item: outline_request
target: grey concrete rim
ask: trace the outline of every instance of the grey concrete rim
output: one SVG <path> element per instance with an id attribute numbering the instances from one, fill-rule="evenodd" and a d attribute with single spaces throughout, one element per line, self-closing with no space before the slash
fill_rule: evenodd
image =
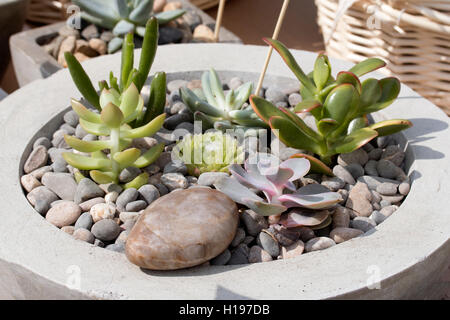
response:
<path id="1" fill-rule="evenodd" d="M 377 118 L 409 118 L 415 125 L 402 135 L 410 162 L 409 169 L 414 181 L 409 195 L 399 210 L 372 233 L 323 251 L 310 253 L 293 259 L 241 266 L 203 267 L 173 272 L 144 272 L 127 261 L 125 255 L 112 252 L 77 241 L 46 222 L 27 202 L 21 189 L 19 179 L 20 165 L 24 149 L 42 126 L 68 106 L 70 97 L 80 97 L 66 70 L 62 70 L 47 79 L 35 81 L 5 98 L 0 104 L 1 141 L 3 146 L 1 171 L 3 180 L 0 196 L 2 222 L 0 228 L 0 290 L 7 286 L 15 298 L 79 298 L 168 299 L 289 299 L 370 298 L 399 298 L 412 297 L 437 275 L 450 255 L 449 168 L 449 119 L 441 110 L 403 84 L 399 99 L 392 106 L 376 115 Z M 259 73 L 267 51 L 267 47 L 224 44 L 185 44 L 160 46 L 152 71 L 181 72 L 198 71 L 212 67 L 219 70 Z M 116 54 L 90 60 L 83 64 L 95 82 L 107 77 L 110 68 L 119 73 L 120 55 Z M 278 55 L 274 54 L 268 71 L 269 75 L 293 78 L 291 74 Z M 316 55 L 309 52 L 293 50 L 294 55 L 307 72 L 311 70 Z M 369 290 L 367 285 L 373 275 L 373 268 L 378 269 L 382 287 L 378 290 Z M 74 271 L 80 270 L 81 287 L 69 289 L 66 285 Z M 349 63 L 331 59 L 335 71 L 349 69 Z"/>

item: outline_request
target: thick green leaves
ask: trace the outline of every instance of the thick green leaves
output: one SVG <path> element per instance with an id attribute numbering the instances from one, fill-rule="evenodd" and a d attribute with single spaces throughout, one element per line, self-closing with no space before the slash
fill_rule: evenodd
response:
<path id="1" fill-rule="evenodd" d="M 385 136 L 393 134 L 409 128 L 413 125 L 411 121 L 399 119 L 394 119 L 392 120 L 388 120 L 379 122 L 374 124 L 368 127 L 370 128 L 376 131 L 377 131 L 379 136 Z"/>
<path id="2" fill-rule="evenodd" d="M 142 168 L 147 166 L 151 164 L 158 159 L 158 158 L 163 151 L 164 149 L 164 145 L 165 144 L 161 143 L 154 146 L 148 150 L 142 155 L 138 158 L 136 160 L 133 165 L 134 166 L 138 168 Z"/>
<path id="3" fill-rule="evenodd" d="M 324 118 L 317 122 L 317 127 L 322 136 L 327 137 L 331 132 L 337 128 L 338 124 L 339 123 L 335 120 L 331 118 Z"/>
<path id="4" fill-rule="evenodd" d="M 100 184 L 104 184 L 113 183 L 117 182 L 117 175 L 111 172 L 105 172 L 97 170 L 93 170 L 89 172 L 91 177 L 96 183 Z"/>
<path id="5" fill-rule="evenodd" d="M 109 148 L 111 146 L 109 141 L 95 140 L 97 141 L 86 141 L 78 139 L 76 137 L 68 135 L 64 135 L 64 138 L 67 144 L 71 147 L 81 152 L 91 153 L 92 152 L 103 150 Z"/>
<path id="6" fill-rule="evenodd" d="M 115 153 L 113 156 L 114 160 L 119 163 L 121 168 L 125 168 L 130 166 L 140 157 L 141 153 L 140 149 L 135 148 L 131 148 L 124 151 Z"/>
<path id="7" fill-rule="evenodd" d="M 67 152 L 62 154 L 63 157 L 68 164 L 79 169 L 83 170 L 106 169 L 111 168 L 111 161 L 108 159 L 96 158 L 88 157 L 73 153 Z"/>
<path id="8" fill-rule="evenodd" d="M 217 120 L 213 118 L 200 111 L 196 111 L 194 114 L 194 120 L 197 121 L 201 121 L 202 123 L 202 130 L 204 131 L 208 129 L 214 128 L 216 123 L 218 123 L 218 121 L 215 121 Z"/>
<path id="9" fill-rule="evenodd" d="M 250 102 L 252 107 L 254 111 L 262 120 L 268 124 L 269 124 L 269 120 L 274 116 L 277 116 L 283 118 L 290 119 L 286 116 L 287 115 L 278 109 L 278 108 L 268 101 L 258 96 L 254 95 L 253 94 L 250 98 Z"/>
<path id="10" fill-rule="evenodd" d="M 292 154 L 291 158 L 304 158 L 310 161 L 311 167 L 310 171 L 314 172 L 319 173 L 325 174 L 329 176 L 333 176 L 333 173 L 331 169 L 325 164 L 321 161 L 314 157 L 310 155 L 301 153 L 298 153 L 293 155 Z"/>
<path id="11" fill-rule="evenodd" d="M 120 96 L 118 92 L 114 89 L 109 89 L 111 90 L 103 90 L 100 96 L 100 105 L 102 109 L 106 107 L 109 103 L 111 103 L 117 106 L 121 105 L 120 104 Z"/>
<path id="12" fill-rule="evenodd" d="M 116 36 L 122 37 L 123 36 L 129 33 L 134 33 L 135 27 L 135 26 L 133 23 L 129 22 L 126 20 L 122 19 L 116 24 L 112 31 L 112 33 Z"/>
<path id="13" fill-rule="evenodd" d="M 367 107 L 372 105 L 376 103 L 381 98 L 382 92 L 381 85 L 380 85 L 378 80 L 376 79 L 371 78 L 366 80 L 362 83 L 362 91 L 360 99 L 360 108 L 363 110 Z"/>
<path id="14" fill-rule="evenodd" d="M 354 74 L 350 72 L 345 71 L 341 71 L 343 72 L 338 73 L 336 80 L 337 84 L 342 84 L 347 83 L 353 85 L 357 90 L 359 94 L 361 94 L 362 88 L 361 89 L 361 84 L 359 78 Z"/>
<path id="15" fill-rule="evenodd" d="M 130 20 L 138 24 L 145 24 L 147 20 L 148 20 L 153 9 L 153 0 L 141 0 L 140 2 L 133 10 L 130 14 L 129 17 Z"/>
<path id="16" fill-rule="evenodd" d="M 110 134 L 110 128 L 104 124 L 100 123 L 93 123 L 80 118 L 80 124 L 83 129 L 87 132 L 98 136 L 105 136 Z"/>
<path id="17" fill-rule="evenodd" d="M 340 140 L 336 142 L 334 149 L 334 153 L 349 153 L 361 147 L 366 144 L 374 138 L 378 136 L 378 132 L 370 128 L 362 128 L 344 137 Z"/>
<path id="18" fill-rule="evenodd" d="M 148 76 L 156 54 L 158 42 L 158 24 L 156 18 L 152 18 L 146 23 L 146 28 L 145 35 L 143 41 L 140 59 L 138 71 L 139 71 L 139 77 L 135 83 L 138 90 L 140 92 Z"/>
<path id="19" fill-rule="evenodd" d="M 101 119 L 104 124 L 111 128 L 117 128 L 121 126 L 123 119 L 124 121 L 124 116 L 121 110 L 115 105 L 111 103 L 110 103 L 102 110 L 101 115 Z"/>
<path id="20" fill-rule="evenodd" d="M 357 91 L 353 85 L 347 84 L 342 84 L 337 87 L 331 91 L 323 105 L 323 111 L 322 118 L 331 118 L 335 120 L 340 124 L 343 124 L 348 117 L 348 116 L 353 114 L 358 107 L 359 103 L 359 95 Z"/>
<path id="21" fill-rule="evenodd" d="M 282 108 L 280 106 L 279 110 L 283 112 L 295 125 L 311 139 L 318 143 L 321 138 L 319 134 L 313 130 L 299 117 L 293 112 L 288 109 Z"/>
<path id="22" fill-rule="evenodd" d="M 357 76 L 360 77 L 365 74 L 376 70 L 385 66 L 386 64 L 383 60 L 376 58 L 369 58 L 359 63 L 352 67 L 349 71 L 353 73 Z"/>
<path id="23" fill-rule="evenodd" d="M 133 33 L 129 33 L 125 38 L 122 49 L 121 65 L 120 88 L 122 90 L 126 90 L 125 86 L 127 83 L 130 74 L 134 64 L 134 48 Z"/>
<path id="24" fill-rule="evenodd" d="M 320 153 L 319 145 L 306 134 L 297 126 L 290 120 L 278 116 L 274 116 L 270 118 L 269 123 L 275 135 L 286 145 L 293 148 L 300 149 L 305 149 L 316 153 Z"/>
<path id="25" fill-rule="evenodd" d="M 127 118 L 136 111 L 137 108 L 140 102 L 143 106 L 143 100 L 133 82 L 123 93 L 122 95 L 122 99 L 120 105 L 120 110 L 122 111 L 124 118 L 128 120 L 128 121 L 125 122 L 130 122 Z"/>
<path id="26" fill-rule="evenodd" d="M 151 136 L 157 132 L 162 126 L 164 122 L 165 118 L 165 114 L 161 114 L 154 119 L 150 122 L 143 126 L 134 129 L 126 130 L 121 131 L 121 136 L 124 138 L 139 138 L 149 136 Z"/>
<path id="27" fill-rule="evenodd" d="M 274 48 L 280 55 L 283 59 L 287 65 L 293 72 L 300 82 L 312 93 L 316 92 L 316 88 L 310 79 L 303 71 L 298 64 L 295 59 L 286 47 L 282 43 L 277 40 L 266 38 L 262 39 Z"/>
<path id="28" fill-rule="evenodd" d="M 174 9 L 176 10 L 172 10 L 158 13 L 153 16 L 157 19 L 158 23 L 162 25 L 167 23 L 171 21 L 180 17 L 186 13 L 187 12 L 183 9 Z"/>
<path id="29" fill-rule="evenodd" d="M 118 21 L 119 17 L 117 13 L 111 5 L 105 5 L 105 2 L 101 0 L 73 0 L 72 2 L 76 5 L 80 7 L 85 12 L 92 16 L 97 17 L 102 20 L 110 26 L 115 24 Z"/>
<path id="30" fill-rule="evenodd" d="M 313 74 L 314 81 L 318 90 L 321 90 L 326 84 L 327 83 L 331 73 L 331 68 L 329 64 L 328 57 L 320 53 L 315 62 L 315 64 Z"/>
<path id="31" fill-rule="evenodd" d="M 149 122 L 159 115 L 163 113 L 166 102 L 166 74 L 163 72 L 157 72 L 153 78 L 150 89 L 150 93 L 149 100 L 146 111 L 142 119 L 139 123 L 141 125 Z"/>
<path id="32" fill-rule="evenodd" d="M 182 87 L 180 90 L 180 95 L 182 99 L 185 103 L 191 110 L 193 112 L 199 111 L 213 117 L 227 117 L 223 110 L 219 109 L 208 103 L 199 99 L 190 89 Z"/>
<path id="33" fill-rule="evenodd" d="M 90 102 L 93 106 L 99 110 L 101 110 L 100 106 L 99 97 L 89 77 L 86 73 L 81 65 L 75 57 L 69 52 L 65 52 L 64 54 L 66 62 L 73 80 L 78 89 L 85 99 Z"/>
<path id="34" fill-rule="evenodd" d="M 91 111 L 88 109 L 78 101 L 74 99 L 71 100 L 72 109 L 77 113 L 80 118 L 90 122 L 97 123 L 101 123 L 100 115 Z"/>
<path id="35" fill-rule="evenodd" d="M 349 134 L 357 130 L 368 126 L 368 122 L 367 118 L 363 117 L 359 117 L 354 119 L 349 123 L 347 131 L 347 134 Z"/>
<path id="36" fill-rule="evenodd" d="M 360 114 L 367 114 L 381 110 L 392 104 L 398 96 L 400 92 L 400 81 L 396 78 L 390 77 L 379 80 L 379 84 L 381 87 L 381 96 L 377 102 L 364 108 L 362 108 Z"/>
<path id="37" fill-rule="evenodd" d="M 149 176 L 150 175 L 146 172 L 143 173 L 139 175 L 134 179 L 130 182 L 125 184 L 124 187 L 124 189 L 135 188 L 133 189 L 138 189 L 143 186 L 143 185 L 148 184 Z"/>

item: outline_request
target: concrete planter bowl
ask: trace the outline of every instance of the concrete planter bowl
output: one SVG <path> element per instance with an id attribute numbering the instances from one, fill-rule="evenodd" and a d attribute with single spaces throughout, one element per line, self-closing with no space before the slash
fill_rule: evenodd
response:
<path id="1" fill-rule="evenodd" d="M 21 87 L 35 80 L 46 78 L 63 68 L 52 55 L 47 53 L 41 45 L 56 37 L 60 28 L 64 26 L 65 22 L 61 22 L 42 27 L 25 31 L 14 35 L 10 40 L 10 49 L 13 63 L 17 80 Z M 194 10 L 201 18 L 204 24 L 211 24 L 215 22 L 210 16 L 192 4 L 187 0 L 176 0 L 183 3 L 183 8 Z M 229 31 L 225 28 L 221 28 L 219 38 L 221 42 L 241 43 L 241 39 Z"/>
<path id="2" fill-rule="evenodd" d="M 450 121 L 442 111 L 404 85 L 399 98 L 394 105 L 384 111 L 374 115 L 375 119 L 408 117 L 415 125 L 397 137 L 407 152 L 407 169 L 413 181 L 410 194 L 396 213 L 369 233 L 323 251 L 317 251 L 291 259 L 248 265 L 199 267 L 171 272 L 145 271 L 129 263 L 124 254 L 105 250 L 74 239 L 51 225 L 36 212 L 26 200 L 19 181 L 21 169 L 35 138 L 53 132 L 67 107 L 70 97 L 80 97 L 65 69 L 44 80 L 37 81 L 15 92 L 0 103 L 1 141 L 3 146 L 1 163 L 2 189 L 0 193 L 0 297 L 30 299 L 36 298 L 95 299 L 340 299 L 356 298 L 361 299 L 429 298 L 437 294 L 435 285 L 450 261 L 450 220 L 449 199 L 450 181 L 449 168 L 450 146 L 448 142 Z M 213 67 L 225 76 L 237 75 L 242 78 L 256 80 L 267 51 L 266 47 L 219 44 L 187 44 L 160 47 L 152 72 L 165 70 L 172 79 L 182 76 L 188 79 L 198 75 L 200 71 Z M 88 61 L 83 65 L 95 81 L 105 78 L 111 67 L 117 73 L 120 65 L 120 55 L 115 54 Z M 267 82 L 293 82 L 293 76 L 278 56 L 274 55 L 268 73 Z M 294 50 L 293 55 L 305 66 L 312 67 L 316 54 Z M 350 67 L 348 63 L 332 60 L 335 71 Z M 366 286 L 377 279 L 380 283 L 378 289 Z"/>

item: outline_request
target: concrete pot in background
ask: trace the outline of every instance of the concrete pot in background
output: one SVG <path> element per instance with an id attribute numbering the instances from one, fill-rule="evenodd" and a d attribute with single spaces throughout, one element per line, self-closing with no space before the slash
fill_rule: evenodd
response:
<path id="1" fill-rule="evenodd" d="M 1 79 L 5 70 L 8 65 L 10 57 L 8 41 L 10 36 L 17 32 L 21 31 L 24 22 L 26 17 L 27 10 L 28 0 L 0 0 L 0 79 Z"/>

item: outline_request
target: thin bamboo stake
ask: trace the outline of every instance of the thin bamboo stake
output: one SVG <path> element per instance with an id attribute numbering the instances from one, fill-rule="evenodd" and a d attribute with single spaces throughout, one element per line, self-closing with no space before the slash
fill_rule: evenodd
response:
<path id="1" fill-rule="evenodd" d="M 284 1 L 274 32 L 272 38 L 276 40 L 277 39 L 283 23 L 287 10 L 290 0 L 284 0 Z M 270 60 L 273 49 L 270 45 L 269 48 L 265 62 L 259 79 L 257 87 L 255 91 L 255 95 L 259 95 L 259 94 L 261 90 L 264 79 Z"/>
<path id="2" fill-rule="evenodd" d="M 214 36 L 214 42 L 218 42 L 219 38 L 219 33 L 222 22 L 222 20 L 225 4 L 226 0 L 220 0 L 218 11 L 216 19 L 215 29 Z"/>

